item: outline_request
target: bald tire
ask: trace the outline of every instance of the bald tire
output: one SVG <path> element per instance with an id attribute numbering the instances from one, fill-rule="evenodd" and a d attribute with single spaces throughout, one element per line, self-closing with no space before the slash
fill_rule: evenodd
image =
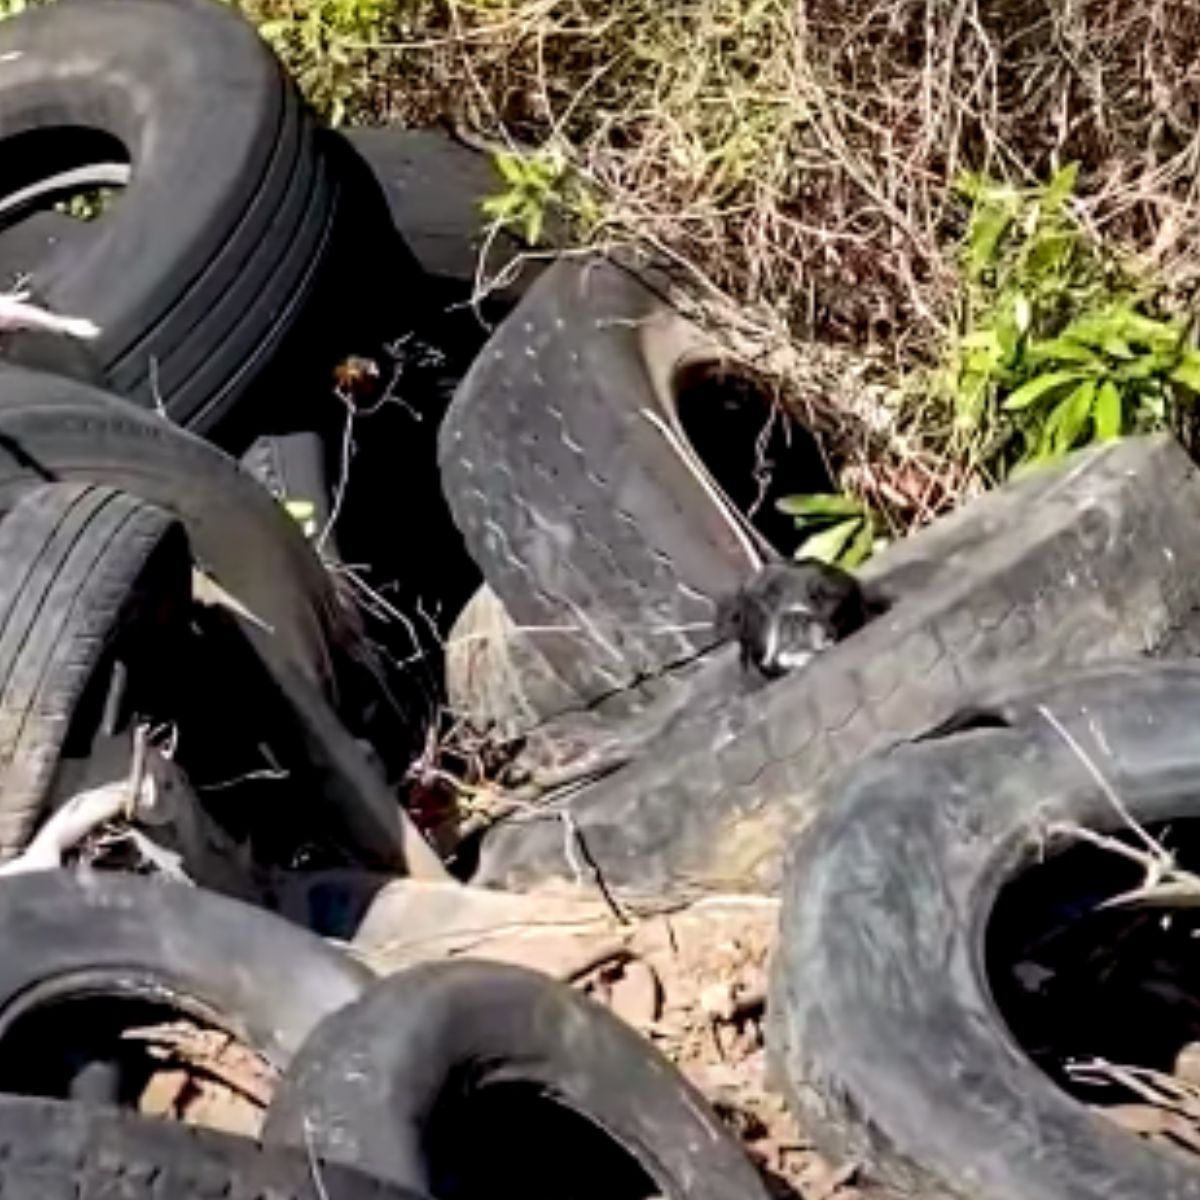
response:
<path id="1" fill-rule="evenodd" d="M 820 1148 L 840 1161 L 856 1161 L 892 1195 L 937 1200 L 1105 1200 L 1114 1197 L 1194 1197 L 1200 1190 L 1195 1157 L 1172 1145 L 1139 1139 L 1060 1087 L 1062 1060 L 1129 1062 L 1089 1029 L 1088 1016 L 1054 998 L 1054 982 L 1033 987 L 1018 976 L 1045 966 L 1029 932 L 1085 919 L 1101 922 L 1105 901 L 1144 882 L 1142 868 L 1081 844 L 1068 830 L 1081 828 L 1133 843 L 1130 827 L 1161 829 L 1172 848 L 1175 823 L 1194 822 L 1200 770 L 1200 671 L 1195 664 L 1123 663 L 1060 676 L 979 701 L 928 739 L 865 762 L 831 790 L 819 819 L 794 848 L 783 883 L 780 932 L 770 987 L 768 1042 L 777 1081 Z M 1090 856 L 1063 868 L 1070 891 L 1018 892 L 1009 900 L 1008 921 L 992 922 L 1005 903 L 1004 886 L 1061 852 Z M 1188 920 L 1186 909 L 1143 909 L 1145 921 Z M 1111 926 L 1093 927 L 1094 951 L 1116 944 Z M 1011 1006 L 1015 994 L 1025 997 L 1025 1037 Z M 1041 1051 L 1040 1066 L 1021 1041 Z M 1181 868 L 1196 869 L 1183 849 Z"/>
<path id="2" fill-rule="evenodd" d="M 733 593 L 751 569 L 751 561 L 723 512 L 663 431 L 674 419 L 671 386 L 694 332 L 662 298 L 621 266 L 599 259 L 560 262 L 543 274 L 482 350 L 458 389 L 441 428 L 439 453 L 444 493 L 469 551 L 516 626 L 538 628 L 537 646 L 567 689 L 587 702 L 620 691 L 711 646 L 717 598 Z"/>
<path id="3" fill-rule="evenodd" d="M 173 600 L 177 614 L 184 613 L 190 590 L 190 564 L 182 529 L 170 514 L 138 498 L 107 487 L 84 484 L 43 485 L 27 492 L 0 523 L 0 768 L 0 857 L 8 858 L 24 849 L 44 814 L 62 750 L 76 710 L 108 650 L 141 621 L 153 619 L 150 609 L 162 600 Z"/>
<path id="4" fill-rule="evenodd" d="M 891 600 L 891 608 L 793 674 L 768 683 L 739 668 L 732 646 L 700 665 L 669 696 L 637 717 L 624 741 L 639 748 L 620 769 L 549 802 L 541 819 L 507 818 L 486 834 L 475 883 L 518 889 L 549 878 L 576 878 L 555 812 L 568 812 L 592 860 L 609 885 L 655 893 L 737 888 L 777 892 L 788 834 L 811 820 L 827 783 L 868 754 L 911 740 L 945 720 L 979 690 L 1113 658 L 1176 652 L 1200 623 L 1200 473 L 1177 442 L 1160 437 L 1127 439 L 1076 455 L 988 494 L 883 552 L 862 574 Z"/>

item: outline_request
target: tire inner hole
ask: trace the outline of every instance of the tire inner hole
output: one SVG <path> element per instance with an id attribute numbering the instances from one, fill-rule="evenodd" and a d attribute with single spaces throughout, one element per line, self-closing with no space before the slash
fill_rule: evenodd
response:
<path id="1" fill-rule="evenodd" d="M 77 1101 L 132 1110 L 141 1114 L 248 1135 L 258 1134 L 275 1079 L 274 1069 L 254 1051 L 188 1007 L 153 997 L 98 991 L 72 991 L 21 1004 L 0 1027 L 0 1092 Z"/>
<path id="2" fill-rule="evenodd" d="M 0 141 L 0 285 L 11 286 L 31 273 L 64 243 L 80 240 L 89 232 L 88 224 L 106 214 L 132 176 L 131 157 L 127 147 L 117 138 L 101 130 L 75 125 L 60 125 L 25 131 Z"/>
<path id="3" fill-rule="evenodd" d="M 802 541 L 793 518 L 777 510 L 777 501 L 791 495 L 829 493 L 837 489 L 816 437 L 792 416 L 763 384 L 746 372 L 734 370 L 719 362 L 689 364 L 676 375 L 674 390 L 676 412 L 685 437 L 717 485 L 752 526 L 777 552 L 790 557 Z"/>
<path id="4" fill-rule="evenodd" d="M 663 1192 L 628 1150 L 592 1121 L 561 1103 L 535 1083 L 508 1081 L 473 1087 L 463 1083 L 449 1087 L 439 1099 L 424 1134 L 424 1150 L 430 1173 L 430 1192 L 441 1200 L 485 1200 L 499 1196 L 519 1196 L 524 1200 L 652 1200 Z"/>
<path id="5" fill-rule="evenodd" d="M 985 938 L 985 962 L 994 998 L 1013 1035 L 1036 1064 L 1064 1090 L 1131 1131 L 1200 1152 L 1200 897 L 1188 904 L 1106 903 L 1145 885 L 1144 866 L 1106 847 L 1081 841 L 1022 871 L 1002 889 L 992 912 Z M 1147 826 L 1149 834 L 1172 854 L 1178 868 L 1200 871 L 1200 819 Z M 1165 1097 L 1180 1090 L 1188 1095 L 1195 1135 L 1167 1114 L 1179 1112 Z M 1141 852 L 1143 844 L 1131 829 L 1104 835 Z"/>

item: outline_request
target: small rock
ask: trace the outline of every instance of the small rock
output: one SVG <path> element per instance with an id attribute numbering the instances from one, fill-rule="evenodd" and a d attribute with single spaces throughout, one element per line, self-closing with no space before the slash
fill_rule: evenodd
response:
<path id="1" fill-rule="evenodd" d="M 1179 1079 L 1190 1084 L 1200 1086 L 1200 1042 L 1188 1042 L 1179 1052 L 1175 1061 L 1173 1074 Z"/>
<path id="2" fill-rule="evenodd" d="M 614 1013 L 636 1028 L 643 1029 L 656 1021 L 659 1013 L 660 991 L 656 975 L 648 965 L 636 958 L 625 963 L 621 975 L 611 985 L 609 1003 Z"/>
<path id="3" fill-rule="evenodd" d="M 737 1009 L 733 988 L 729 981 L 721 981 L 710 985 L 702 990 L 699 997 L 700 1007 L 705 1014 L 715 1021 L 727 1022 L 733 1019 Z"/>

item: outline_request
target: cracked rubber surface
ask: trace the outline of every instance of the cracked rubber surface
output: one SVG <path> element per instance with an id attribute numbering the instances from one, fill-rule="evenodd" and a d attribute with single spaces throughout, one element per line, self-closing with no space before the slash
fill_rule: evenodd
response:
<path id="1" fill-rule="evenodd" d="M 634 731 L 645 747 L 628 765 L 573 795 L 497 825 L 486 838 L 476 882 L 511 887 L 553 877 L 575 878 L 564 854 L 559 808 L 569 809 L 594 861 L 610 884 L 635 890 L 774 889 L 787 836 L 813 816 L 815 788 L 863 756 L 940 724 L 980 687 L 999 686 L 1025 675 L 1187 645 L 1194 637 L 1200 592 L 1200 475 L 1174 440 L 1154 437 L 1113 443 L 991 493 L 881 555 L 862 575 L 895 600 L 889 611 L 794 675 L 762 687 L 745 678 L 728 647 L 679 683 L 686 701 L 675 694 L 637 716 Z"/>
<path id="2" fill-rule="evenodd" d="M 726 520 L 653 419 L 671 423 L 670 382 L 685 357 L 696 351 L 696 334 L 660 298 L 625 270 L 604 260 L 558 263 L 541 277 L 479 355 L 459 388 L 441 429 L 440 458 L 444 491 L 472 556 L 517 626 L 557 627 L 538 636 L 537 644 L 567 687 L 588 701 L 618 691 L 713 644 L 714 599 L 733 592 L 750 571 L 750 560 Z"/>
<path id="3" fill-rule="evenodd" d="M 982 707 L 1010 727 L 967 730 L 901 748 L 863 764 L 837 789 L 789 862 L 770 1002 L 769 1048 L 789 1100 L 825 1151 L 861 1163 L 898 1195 L 937 1200 L 1102 1200 L 1112 1197 L 1196 1198 L 1200 1181 L 1194 1158 L 1137 1139 L 1060 1090 L 1018 1047 L 996 1007 L 983 967 L 983 939 L 994 896 L 1021 867 L 1044 858 L 1050 824 L 1064 820 L 1111 832 L 1124 824 L 1076 752 L 1038 709 L 1048 709 L 1143 825 L 1195 814 L 1200 785 L 1200 669 L 1190 665 L 1141 663 L 1096 669 Z"/>
<path id="4" fill-rule="evenodd" d="M 325 1163 L 304 1153 L 264 1149 L 251 1140 L 161 1121 L 136 1119 L 82 1105 L 0 1095 L 0 1199 L 5 1200 L 421 1200 L 418 1196 L 369 1178 L 349 1168 Z"/>
<path id="5" fill-rule="evenodd" d="M 0 760 L 0 860 L 24 849 L 46 809 L 59 758 L 76 709 L 106 653 L 127 629 L 146 619 L 146 613 L 174 600 L 175 611 L 183 615 L 190 597 L 190 560 L 181 528 L 168 513 L 126 493 L 90 484 L 43 485 L 27 492 L 0 523 Z"/>

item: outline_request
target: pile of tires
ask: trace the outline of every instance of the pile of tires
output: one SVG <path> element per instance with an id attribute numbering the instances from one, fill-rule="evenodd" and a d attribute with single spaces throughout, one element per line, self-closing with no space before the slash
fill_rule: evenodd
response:
<path id="1" fill-rule="evenodd" d="M 41 7 L 0 23 L 0 731 L 0 1190 L 7 1196 L 288 1198 L 550 1196 L 753 1200 L 766 1192 L 748 1157 L 694 1089 L 643 1038 L 575 990 L 532 972 L 467 961 L 433 965 L 379 982 L 345 949 L 269 911 L 290 881 L 343 872 L 365 897 L 393 875 L 448 880 L 446 869 L 398 802 L 396 773 L 422 738 L 370 637 L 369 620 L 338 583 L 327 460 L 349 426 L 353 383 L 331 384 L 346 351 L 404 313 L 406 285 L 424 281 L 350 145 L 322 129 L 248 22 L 216 0 L 91 0 Z M 383 320 L 359 285 L 366 254 L 397 302 Z M 347 938 L 355 913 L 322 911 L 310 924 Z M 302 476 L 303 520 L 284 507 Z M 82 221 L 68 209 L 82 194 L 94 210 Z"/>
<path id="2" fill-rule="evenodd" d="M 464 613 L 458 637 L 467 648 L 450 664 L 454 706 L 532 740 L 604 747 L 601 777 L 546 803 L 537 819 L 518 811 L 484 837 L 478 881 L 514 887 L 574 875 L 555 814 L 568 815 L 609 885 L 650 892 L 778 887 L 788 830 L 808 822 L 823 784 L 863 756 L 918 735 L 950 718 L 977 690 L 1108 658 L 1177 652 L 1193 639 L 1200 561 L 1200 474 L 1176 442 L 1164 436 L 1107 444 L 992 492 L 870 560 L 861 581 L 881 599 L 882 613 L 794 675 L 766 683 L 741 667 L 714 622 L 718 604 L 754 574 L 762 555 L 753 535 L 688 443 L 677 412 L 679 380 L 712 349 L 653 288 L 616 263 L 572 261 L 549 269 L 483 350 L 460 387 L 442 428 L 442 473 L 448 501 L 489 588 Z"/>
<path id="3" fill-rule="evenodd" d="M 423 133 L 378 174 L 399 181 L 385 197 L 349 142 L 322 128 L 248 22 L 217 0 L 91 0 L 46 5 L 0 25 L 0 1191 L 13 1197 L 206 1196 L 755 1200 L 767 1187 L 728 1127 L 653 1045 L 577 990 L 528 970 L 479 961 L 430 962 L 378 980 L 346 948 L 376 893 L 402 875 L 447 889 L 581 886 L 621 922 L 718 891 L 783 897 L 768 1009 L 774 1077 L 813 1140 L 904 1194 L 986 1200 L 1200 1195 L 1200 1172 L 1095 1111 L 1154 1125 L 1128 1105 L 1132 1085 L 1200 1044 L 1188 966 L 1144 989 L 1115 969 L 1086 975 L 1076 927 L 1144 948 L 1146 962 L 1200 933 L 1187 827 L 1199 783 L 1200 667 L 1145 660 L 1190 657 L 1200 643 L 1200 471 L 1168 436 L 1113 441 L 1016 480 L 878 555 L 845 588 L 855 615 L 785 671 L 760 669 L 744 599 L 788 571 L 754 511 L 771 425 L 745 441 L 747 393 L 721 386 L 729 356 L 678 312 L 666 273 L 599 258 L 567 257 L 485 306 L 497 325 L 483 344 L 471 286 L 443 307 L 474 322 L 451 356 L 428 352 L 421 378 L 346 354 L 384 334 L 421 347 L 447 272 L 475 275 L 436 187 L 485 188 Z M 408 809 L 448 788 L 475 805 L 447 864 Z M 1121 1029 L 1085 1008 L 1092 989 L 1131 1007 Z M 398 567 L 387 589 L 372 589 L 357 565 L 377 554 Z M 383 468 L 347 502 L 345 473 L 353 456 Z M 315 881 L 302 922 L 284 921 L 285 891 Z M 379 631 L 384 620 L 409 640 L 402 654 Z"/>
<path id="4" fill-rule="evenodd" d="M 766 679 L 724 642 L 715 614 L 769 559 L 679 419 L 681 382 L 711 350 L 655 285 L 612 262 L 571 260 L 549 269 L 479 355 L 455 396 L 441 434 L 442 485 L 486 585 L 463 612 L 447 681 L 457 709 L 525 740 L 526 777 L 557 779 L 484 833 L 473 880 L 495 888 L 588 883 L 633 904 L 735 890 L 783 896 L 768 1013 L 774 1075 L 804 1129 L 829 1156 L 899 1195 L 980 1200 L 1095 1200 L 1110 1196 L 1192 1196 L 1200 1191 L 1195 946 L 1197 928 L 1200 669 L 1194 663 L 1200 602 L 1200 471 L 1170 436 L 1110 442 L 1024 476 L 876 556 L 859 575 L 873 607 L 865 624 L 792 674 Z"/>

